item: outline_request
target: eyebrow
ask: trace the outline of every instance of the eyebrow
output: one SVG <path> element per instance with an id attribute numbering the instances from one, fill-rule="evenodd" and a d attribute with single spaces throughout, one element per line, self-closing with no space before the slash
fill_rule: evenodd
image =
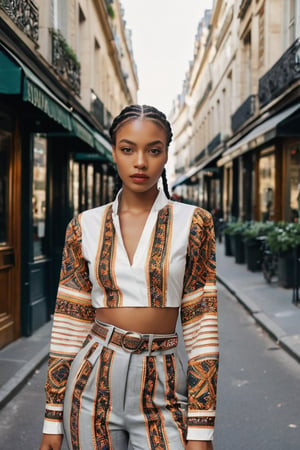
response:
<path id="1" fill-rule="evenodd" d="M 156 145 L 159 144 L 164 145 L 164 143 L 160 140 L 154 140 L 156 141 L 152 141 L 146 144 L 148 146 Z M 125 138 L 123 139 L 121 139 L 119 143 L 125 143 L 136 146 L 136 143 L 129 140 Z"/>

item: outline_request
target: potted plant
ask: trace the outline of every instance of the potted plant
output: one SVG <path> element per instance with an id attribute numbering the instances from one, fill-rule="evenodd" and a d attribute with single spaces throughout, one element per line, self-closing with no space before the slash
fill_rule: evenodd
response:
<path id="1" fill-rule="evenodd" d="M 240 264 L 245 262 L 245 256 L 244 245 L 242 235 L 249 225 L 249 222 L 232 222 L 224 232 L 230 236 L 230 241 L 231 249 L 232 253 L 235 258 L 235 262 Z"/>
<path id="2" fill-rule="evenodd" d="M 271 252 L 272 252 L 278 255 L 278 276 L 279 284 L 287 288 L 294 286 L 296 279 L 300 274 L 295 273 L 296 261 L 297 253 L 300 246 L 300 223 L 290 223 L 280 222 L 275 226 L 274 230 L 269 233 L 267 237 L 267 241 Z"/>
<path id="3" fill-rule="evenodd" d="M 249 223 L 248 227 L 244 230 L 242 234 L 244 242 L 245 250 L 245 260 L 247 265 L 247 269 L 251 271 L 256 271 L 261 270 L 262 258 L 262 244 L 259 238 L 267 235 L 270 231 L 274 229 L 274 222 L 267 222 L 253 221 Z"/>
<path id="4" fill-rule="evenodd" d="M 228 222 L 230 223 L 226 223 L 223 233 L 224 233 L 224 240 L 225 256 L 232 256 L 234 255 L 233 250 L 234 250 L 231 245 L 231 238 L 230 238 L 233 228 L 235 224 L 234 222 Z"/>

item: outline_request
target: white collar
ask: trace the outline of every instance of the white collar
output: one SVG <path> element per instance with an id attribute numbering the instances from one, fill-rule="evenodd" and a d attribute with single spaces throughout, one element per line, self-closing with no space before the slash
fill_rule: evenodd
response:
<path id="1" fill-rule="evenodd" d="M 156 198 L 152 206 L 151 211 L 152 212 L 161 210 L 162 208 L 168 204 L 168 199 L 164 192 L 161 188 L 158 188 L 158 193 Z M 112 209 L 113 215 L 117 215 L 118 213 L 119 200 L 122 189 L 120 189 L 115 199 L 112 204 Z"/>

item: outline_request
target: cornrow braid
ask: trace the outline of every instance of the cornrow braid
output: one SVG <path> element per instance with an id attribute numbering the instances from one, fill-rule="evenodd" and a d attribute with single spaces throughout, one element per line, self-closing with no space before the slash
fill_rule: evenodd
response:
<path id="1" fill-rule="evenodd" d="M 173 135 L 172 131 L 171 126 L 165 114 L 156 108 L 152 106 L 146 105 L 129 105 L 122 110 L 119 115 L 115 117 L 109 130 L 110 135 L 113 146 L 116 144 L 116 134 L 119 129 L 129 121 L 143 118 L 151 120 L 164 129 L 166 134 L 167 147 L 171 143 Z M 164 191 L 167 197 L 170 198 L 165 168 L 162 173 L 162 179 Z"/>
<path id="2" fill-rule="evenodd" d="M 129 121 L 141 118 L 145 118 L 149 119 L 153 121 L 164 129 L 166 133 L 167 141 L 167 147 L 172 140 L 173 135 L 172 131 L 171 126 L 164 113 L 160 111 L 156 108 L 152 106 L 144 105 L 129 105 L 122 110 L 119 115 L 115 117 L 109 130 L 110 135 L 113 145 L 115 145 L 116 139 L 116 134 L 119 128 L 123 125 Z"/>
<path id="3" fill-rule="evenodd" d="M 166 170 L 164 167 L 161 177 L 162 177 L 163 187 L 165 193 L 167 198 L 170 199 L 171 196 L 170 195 L 168 187 L 168 183 L 166 174 Z"/>

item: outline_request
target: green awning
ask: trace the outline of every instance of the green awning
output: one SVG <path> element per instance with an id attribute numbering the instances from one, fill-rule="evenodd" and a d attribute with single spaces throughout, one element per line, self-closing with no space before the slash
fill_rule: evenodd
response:
<path id="1" fill-rule="evenodd" d="M 77 137 L 99 153 L 101 157 L 110 162 L 113 162 L 111 144 L 98 132 L 87 124 L 77 113 L 73 112 L 51 92 L 45 84 L 21 61 L 7 49 L 0 45 L 0 94 L 9 94 L 14 95 L 18 94 L 22 96 L 23 101 L 31 103 L 35 107 L 47 114 L 50 118 L 60 124 L 67 132 L 57 132 L 56 135 L 73 136 Z"/>
<path id="2" fill-rule="evenodd" d="M 111 145 L 100 133 L 96 132 L 94 132 L 94 137 L 95 147 L 97 151 L 105 156 L 108 161 L 113 162 L 112 153 L 112 149 Z"/>
<path id="3" fill-rule="evenodd" d="M 89 145 L 90 147 L 94 148 L 94 140 L 93 131 L 91 127 L 87 124 L 86 123 L 80 116 L 75 113 L 73 113 L 72 120 L 72 125 L 73 123 L 72 130 L 72 134 L 79 138 Z"/>
<path id="4" fill-rule="evenodd" d="M 0 50 L 0 94 L 21 94 L 24 101 L 30 103 L 42 111 L 70 132 L 72 130 L 71 115 L 70 111 L 47 87 L 33 72 L 14 55 L 13 55 L 7 50 L 8 54 Z"/>

